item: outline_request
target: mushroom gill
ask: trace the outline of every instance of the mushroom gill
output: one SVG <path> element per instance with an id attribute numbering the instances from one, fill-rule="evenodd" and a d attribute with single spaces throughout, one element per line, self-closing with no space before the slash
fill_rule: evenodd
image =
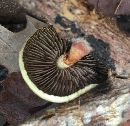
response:
<path id="1" fill-rule="evenodd" d="M 44 27 L 36 31 L 24 45 L 20 52 L 19 57 L 19 64 L 22 75 L 27 84 L 33 92 L 43 99 L 53 102 L 61 103 L 63 102 L 67 102 L 74 99 L 95 87 L 102 82 L 107 79 L 108 75 L 108 70 L 106 66 L 101 62 L 95 58 L 94 51 L 89 47 L 88 46 L 85 41 L 81 39 L 82 42 L 76 42 L 70 43 L 67 41 L 65 41 L 59 37 L 52 25 L 47 26 L 49 27 Z"/>

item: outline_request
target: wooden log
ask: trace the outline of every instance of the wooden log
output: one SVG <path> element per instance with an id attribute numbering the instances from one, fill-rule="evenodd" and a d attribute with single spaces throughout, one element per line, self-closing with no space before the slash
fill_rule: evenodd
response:
<path id="1" fill-rule="evenodd" d="M 29 117 L 23 122 L 17 125 L 22 126 L 38 126 L 42 125 L 49 126 L 59 126 L 63 125 L 67 126 L 98 126 L 96 125 L 105 126 L 118 126 L 129 125 L 130 119 L 130 81 L 129 77 L 130 73 L 130 37 L 118 30 L 118 28 L 116 27 L 114 19 L 103 18 L 98 15 L 88 11 L 85 7 L 81 5 L 75 0 L 70 0 L 66 1 L 60 0 L 54 0 L 52 5 L 47 0 L 43 1 L 39 1 L 33 2 L 37 5 L 36 8 L 36 13 L 47 17 L 49 21 L 53 24 L 62 37 L 70 37 L 72 38 L 83 34 L 87 35 L 93 35 L 95 38 L 100 39 L 109 45 L 110 57 L 114 60 L 115 72 L 117 76 L 111 76 L 111 87 L 109 90 L 101 91 L 101 89 L 94 90 L 69 103 L 54 105 L 47 109 L 41 110 L 33 115 Z M 118 77 L 126 78 L 127 79 L 122 79 Z M 59 20 L 56 22 L 57 17 Z M 14 122 L 17 123 L 17 121 Z M 20 0 L 23 1 L 25 0 Z"/>
<path id="2" fill-rule="evenodd" d="M 126 78 L 128 79 L 123 79 L 112 77 L 111 84 L 111 89 L 107 92 L 104 93 L 94 92 L 89 93 L 82 96 L 78 99 L 70 103 L 66 103 L 61 105 L 61 109 L 57 108 L 48 110 L 45 112 L 40 112 L 35 115 L 37 115 L 28 120 L 19 126 L 25 126 L 29 124 L 34 125 L 40 125 L 40 124 L 49 126 L 54 125 L 54 126 L 67 125 L 80 126 L 84 125 L 89 126 L 94 126 L 98 125 L 105 126 L 110 126 L 127 125 L 130 119 L 129 115 L 130 111 L 130 92 L 129 94 L 130 86 L 129 79 L 130 67 L 129 60 L 130 62 L 130 38 L 124 33 L 118 29 L 115 23 L 115 19 L 106 18 L 102 18 L 98 15 L 93 12 L 89 12 L 85 7 L 80 4 L 75 0 L 62 1 L 58 2 L 54 0 L 53 7 L 48 6 L 48 2 L 36 2 L 37 8 L 37 13 L 42 14 L 47 17 L 49 21 L 53 23 L 55 27 L 59 27 L 61 35 L 64 36 L 74 37 L 78 34 L 83 33 L 87 35 L 93 35 L 95 38 L 100 39 L 107 43 L 109 46 L 110 56 L 114 61 L 115 69 L 115 73 L 120 76 L 116 76 Z M 77 30 L 74 35 L 73 31 L 72 22 L 73 22 L 78 30 Z M 65 20 L 64 22 L 60 21 L 55 24 L 56 19 L 60 14 L 60 20 Z M 69 29 L 71 30 L 66 33 L 62 33 L 63 31 Z M 70 11 L 70 8 L 74 8 L 75 9 Z M 51 16 L 48 16 L 50 12 Z M 43 10 L 44 7 L 44 12 Z"/>

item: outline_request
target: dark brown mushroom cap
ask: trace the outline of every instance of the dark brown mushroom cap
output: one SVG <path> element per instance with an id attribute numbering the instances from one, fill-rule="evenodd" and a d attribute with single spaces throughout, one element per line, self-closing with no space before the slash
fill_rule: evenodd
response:
<path id="1" fill-rule="evenodd" d="M 26 21 L 25 12 L 24 8 L 15 0 L 0 0 L 0 22 L 5 24 L 8 23 L 22 23 Z"/>
<path id="2" fill-rule="evenodd" d="M 50 26 L 39 29 L 35 32 L 33 36 L 31 36 L 29 40 L 26 42 L 21 51 L 20 54 L 19 62 L 22 75 L 26 82 L 29 86 L 36 94 L 39 89 L 40 91 L 39 96 L 41 92 L 41 91 L 48 95 L 53 96 L 65 97 L 74 94 L 78 91 L 78 96 L 84 93 L 85 93 L 86 87 L 90 85 L 91 84 L 95 84 L 93 87 L 99 83 L 100 83 L 105 79 L 107 79 L 107 70 L 105 66 L 93 57 L 93 53 L 87 55 L 71 66 L 63 68 L 59 67 L 58 62 L 59 58 L 65 54 L 69 47 L 69 45 L 67 41 L 63 41 L 58 35 L 53 27 L 54 26 Z M 38 90 L 37 91 L 34 89 L 38 88 Z M 53 101 L 53 98 L 52 100 L 49 101 Z M 84 90 L 83 92 L 81 91 Z"/>

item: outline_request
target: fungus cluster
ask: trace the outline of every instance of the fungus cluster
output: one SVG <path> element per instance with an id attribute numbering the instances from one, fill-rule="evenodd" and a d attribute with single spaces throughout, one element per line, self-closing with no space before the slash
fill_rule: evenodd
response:
<path id="1" fill-rule="evenodd" d="M 93 49 L 88 45 L 86 41 L 81 39 L 77 40 L 75 39 L 71 44 L 66 41 L 65 41 L 59 37 L 52 25 L 49 25 L 49 26 L 38 29 L 27 41 L 23 46 L 19 54 L 19 64 L 22 75 L 27 84 L 33 92 L 43 99 L 53 102 L 61 103 L 63 102 L 67 102 L 74 99 L 95 87 L 102 82 L 107 79 L 107 76 L 108 70 L 104 64 L 97 59 L 94 58 L 94 56 Z"/>

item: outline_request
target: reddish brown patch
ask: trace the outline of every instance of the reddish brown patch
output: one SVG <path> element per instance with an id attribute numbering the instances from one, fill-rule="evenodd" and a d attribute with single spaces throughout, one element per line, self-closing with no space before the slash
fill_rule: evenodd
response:
<path id="1" fill-rule="evenodd" d="M 71 48 L 69 52 L 66 56 L 65 61 L 64 59 L 65 64 L 70 65 L 75 63 L 79 60 L 84 56 L 89 53 L 89 49 L 87 49 L 86 44 L 83 42 L 79 42 L 77 43 L 73 43 Z"/>
<path id="2" fill-rule="evenodd" d="M 130 126 L 130 120 L 127 120 L 127 122 L 125 122 L 119 125 L 120 126 Z"/>

